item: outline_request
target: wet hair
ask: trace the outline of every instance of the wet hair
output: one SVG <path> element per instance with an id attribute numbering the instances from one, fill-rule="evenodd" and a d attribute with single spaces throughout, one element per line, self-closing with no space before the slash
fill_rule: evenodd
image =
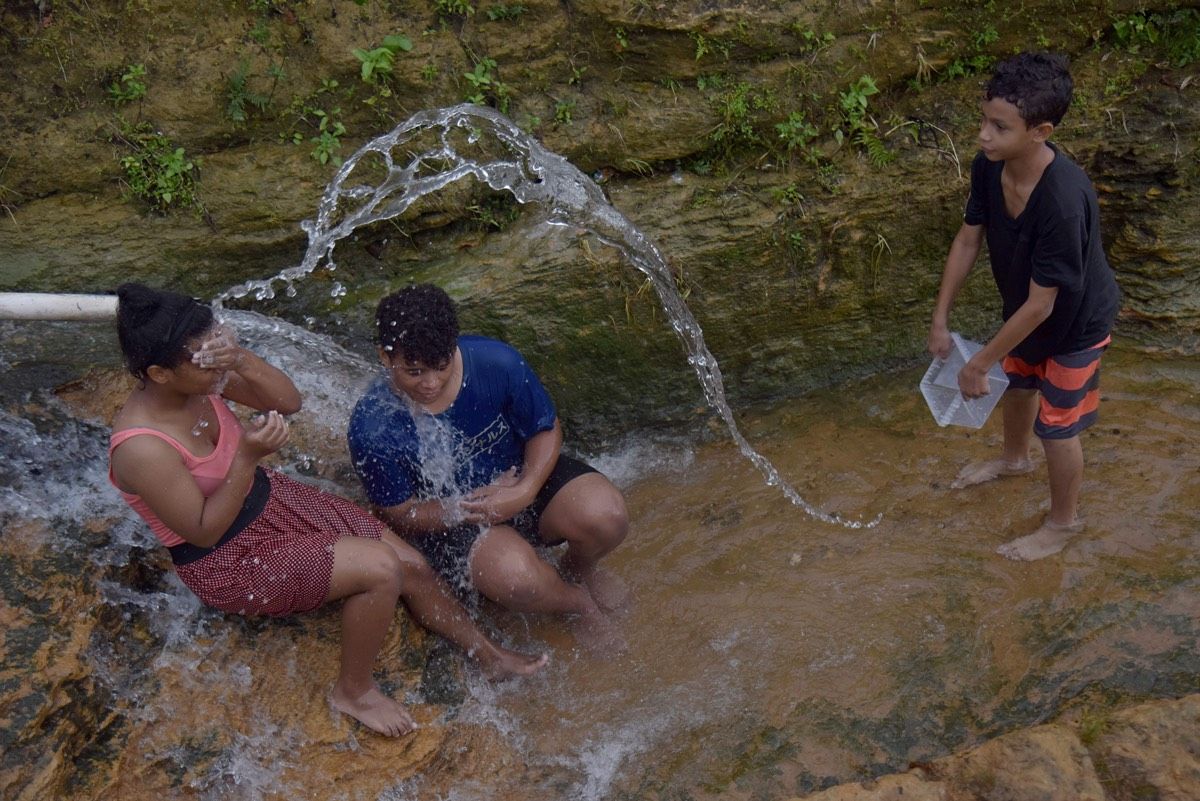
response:
<path id="1" fill-rule="evenodd" d="M 407 361 L 437 368 L 446 365 L 453 356 L 459 334 L 459 325 L 454 303 L 442 289 L 431 284 L 411 285 L 391 294 L 380 300 L 376 314 L 378 343 L 393 362 L 397 354 Z"/>
<path id="2" fill-rule="evenodd" d="M 1000 98 L 1015 105 L 1028 128 L 1047 122 L 1057 126 L 1066 112 L 1072 99 L 1073 85 L 1066 56 L 1047 52 L 1024 52 L 999 62 L 985 88 L 985 100 Z"/>
<path id="3" fill-rule="evenodd" d="M 118 301 L 117 320 L 118 336 L 126 367 L 134 377 L 144 380 L 150 367 L 157 365 L 171 370 L 190 357 L 186 342 L 207 332 L 213 325 L 213 313 L 210 307 L 193 298 L 175 293 L 155 289 L 136 283 L 124 283 L 117 288 Z"/>

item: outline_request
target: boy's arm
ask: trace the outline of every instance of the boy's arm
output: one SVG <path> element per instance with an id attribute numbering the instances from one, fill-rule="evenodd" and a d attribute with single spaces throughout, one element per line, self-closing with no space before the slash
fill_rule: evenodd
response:
<path id="1" fill-rule="evenodd" d="M 1035 329 L 1051 315 L 1058 292 L 1058 287 L 1044 287 L 1030 280 L 1028 299 L 1002 326 L 993 338 L 965 364 L 957 377 L 961 391 L 965 398 L 978 398 L 988 393 L 987 372 L 991 367 L 1025 339 Z"/>
<path id="2" fill-rule="evenodd" d="M 552 428 L 538 432 L 526 442 L 521 470 L 515 481 L 502 478 L 471 493 L 460 503 L 467 522 L 494 523 L 509 519 L 533 502 L 553 470 L 560 452 L 563 438 L 560 420 L 555 420 Z"/>
<path id="3" fill-rule="evenodd" d="M 466 522 L 454 499 L 434 499 L 422 500 L 414 498 L 397 505 L 389 507 L 373 507 L 375 514 L 398 533 L 418 536 L 432 534 L 444 531 L 459 523 Z"/>
<path id="4" fill-rule="evenodd" d="M 982 246 L 984 234 L 983 226 L 963 223 L 954 238 L 947 257 L 927 342 L 928 352 L 939 358 L 947 358 L 951 344 L 949 328 L 949 315 L 957 296 L 976 261 Z"/>

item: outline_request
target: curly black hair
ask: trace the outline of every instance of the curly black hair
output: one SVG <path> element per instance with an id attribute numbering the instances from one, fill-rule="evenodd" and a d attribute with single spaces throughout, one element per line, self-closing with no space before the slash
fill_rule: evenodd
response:
<path id="1" fill-rule="evenodd" d="M 420 363 L 429 367 L 443 367 L 453 356 L 459 334 L 459 325 L 454 303 L 442 289 L 431 284 L 410 285 L 385 297 L 380 301 L 376 313 L 377 336 L 379 345 L 393 361 L 397 355 L 409 363 Z"/>
<path id="2" fill-rule="evenodd" d="M 212 309 L 194 298 L 171 292 L 154 289 L 137 283 L 124 283 L 117 288 L 118 301 L 117 320 L 118 335 L 126 368 L 134 377 L 144 380 L 150 367 L 156 365 L 171 370 L 190 357 L 186 342 L 211 330 L 214 319 Z"/>
<path id="3" fill-rule="evenodd" d="M 985 88 L 985 100 L 1000 98 L 1015 105 L 1028 128 L 1047 122 L 1057 126 L 1066 112 L 1072 100 L 1073 84 L 1066 55 L 1046 52 L 1023 52 L 999 63 Z"/>

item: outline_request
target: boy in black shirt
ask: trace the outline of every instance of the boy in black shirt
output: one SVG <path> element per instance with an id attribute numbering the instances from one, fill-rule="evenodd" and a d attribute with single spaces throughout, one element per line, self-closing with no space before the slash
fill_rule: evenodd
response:
<path id="1" fill-rule="evenodd" d="M 985 90 L 979 139 L 980 151 L 972 164 L 971 191 L 964 218 L 947 257 L 928 339 L 929 352 L 944 359 L 950 350 L 949 313 L 986 237 L 993 274 L 1002 298 L 1004 323 L 989 342 L 962 369 L 957 380 L 965 398 L 987 394 L 986 372 L 1000 359 L 1011 383 L 1003 399 L 1004 441 L 1001 459 L 966 466 L 952 485 L 957 488 L 1032 471 L 1029 450 L 1034 433 L 1044 444 L 1052 502 L 1046 519 L 1035 532 L 1002 545 L 997 552 L 1011 559 L 1034 560 L 1059 552 L 1084 523 L 1076 517 L 1084 464 L 1079 433 L 1095 421 L 1098 404 L 1099 362 L 1119 306 L 1120 293 L 1102 249 L 1096 193 L 1084 172 L 1047 140 L 1071 103 L 1072 82 L 1064 56 L 1044 53 L 1022 53 L 998 65 Z"/>

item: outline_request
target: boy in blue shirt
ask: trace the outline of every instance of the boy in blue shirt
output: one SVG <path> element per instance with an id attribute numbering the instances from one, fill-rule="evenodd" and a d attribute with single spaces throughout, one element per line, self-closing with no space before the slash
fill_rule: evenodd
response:
<path id="1" fill-rule="evenodd" d="M 355 406 L 347 437 L 354 467 L 377 514 L 424 555 L 432 567 L 454 586 L 475 590 L 512 611 L 574 614 L 580 642 L 596 651 L 621 647 L 620 638 L 606 613 L 620 604 L 621 591 L 614 578 L 598 568 L 598 561 L 625 538 L 629 525 L 623 497 L 607 478 L 586 464 L 561 454 L 562 432 L 553 403 L 536 376 L 516 350 L 502 342 L 478 336 L 460 335 L 455 308 L 444 291 L 429 284 L 403 289 L 381 300 L 376 313 L 379 355 L 386 374 L 375 380 Z M 557 569 L 541 558 L 536 548 L 567 543 Z"/>
<path id="2" fill-rule="evenodd" d="M 1002 299 L 1004 323 L 994 336 L 962 369 L 957 380 L 965 398 L 980 397 L 988 392 L 986 372 L 1001 359 L 1011 384 L 1003 399 L 1004 440 L 1001 458 L 967 466 L 952 485 L 957 489 L 997 478 L 1031 473 L 1030 446 L 1034 434 L 1043 442 L 1050 488 L 1050 512 L 1038 530 L 1000 546 L 998 553 L 1012 559 L 1036 560 L 1059 552 L 1084 525 L 1076 515 L 1084 465 L 1079 433 L 1095 422 L 1099 400 L 1099 363 L 1119 307 L 1120 293 L 1102 248 L 1096 193 L 1085 173 L 1048 140 L 1070 104 L 1073 86 L 1064 56 L 1045 53 L 1022 53 L 999 64 L 985 90 L 978 153 L 972 166 L 970 195 L 964 218 L 947 258 L 928 339 L 929 352 L 944 359 L 951 346 L 948 321 L 951 308 L 986 238 L 994 277 Z"/>

